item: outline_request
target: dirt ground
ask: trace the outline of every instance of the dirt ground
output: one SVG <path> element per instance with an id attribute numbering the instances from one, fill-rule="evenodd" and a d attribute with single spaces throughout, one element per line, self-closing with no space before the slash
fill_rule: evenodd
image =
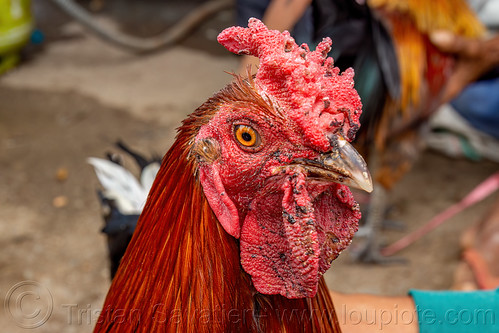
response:
<path id="1" fill-rule="evenodd" d="M 85 161 L 89 156 L 103 157 L 107 151 L 114 151 L 113 144 L 117 139 L 122 139 L 134 148 L 147 154 L 164 154 L 172 142 L 176 128 L 184 117 L 232 78 L 224 72 L 237 69 L 237 58 L 223 52 L 200 49 L 194 40 L 157 54 L 139 57 L 111 47 L 89 35 L 77 25 L 64 23 L 59 26 L 61 39 L 52 41 L 29 61 L 0 79 L 0 248 L 0 295 L 4 301 L 25 296 L 22 306 L 22 319 L 9 302 L 0 313 L 1 332 L 90 332 L 96 320 L 109 286 L 109 278 L 105 238 L 100 232 L 103 222 L 96 192 L 99 185 L 91 167 Z M 390 295 L 405 294 L 410 288 L 445 289 L 451 286 L 453 272 L 459 259 L 459 234 L 478 219 L 494 201 L 495 195 L 461 213 L 433 232 L 399 254 L 409 260 L 403 265 L 378 266 L 354 264 L 347 253 L 341 255 L 327 274 L 329 287 L 342 292 L 365 292 Z M 391 218 L 407 223 L 406 232 L 390 231 L 383 234 L 385 242 L 392 242 L 459 200 L 481 181 L 498 169 L 498 165 L 490 162 L 474 162 L 451 159 L 426 151 L 412 171 L 395 190 L 392 197 L 395 206 Z M 212 46 L 217 27 L 208 27 L 200 33 Z M 231 12 L 222 12 L 217 24 L 231 21 Z M 35 325 L 46 314 L 51 314 L 44 324 L 33 329 L 22 328 Z"/>

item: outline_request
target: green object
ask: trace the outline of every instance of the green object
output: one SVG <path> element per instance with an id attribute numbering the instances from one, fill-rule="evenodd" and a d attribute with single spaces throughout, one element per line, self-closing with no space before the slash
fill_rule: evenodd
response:
<path id="1" fill-rule="evenodd" d="M 33 26 L 33 21 L 31 13 L 31 4 L 30 0 L 0 0 L 0 74 L 15 66 L 19 58 L 18 54 L 20 50 L 29 40 Z"/>
<path id="2" fill-rule="evenodd" d="M 411 290 L 409 294 L 413 298 L 416 308 L 420 332 L 425 333 L 433 333 L 431 332 L 445 333 L 449 332 L 456 333 L 469 333 L 478 332 L 482 333 L 495 332 L 499 332 L 499 289 L 494 290 L 488 290 L 467 292 L 453 291 L 433 291 Z"/>

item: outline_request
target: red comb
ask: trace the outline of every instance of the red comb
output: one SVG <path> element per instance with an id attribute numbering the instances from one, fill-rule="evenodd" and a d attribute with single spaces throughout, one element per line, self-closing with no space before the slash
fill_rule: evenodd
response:
<path id="1" fill-rule="evenodd" d="M 237 54 L 253 55 L 261 59 L 255 81 L 260 93 L 264 93 L 280 106 L 288 116 L 301 127 L 308 143 L 325 150 L 330 149 L 330 145 L 325 134 L 338 132 L 351 141 L 359 127 L 359 118 L 362 106 L 360 99 L 354 87 L 354 71 L 350 68 L 340 74 L 340 70 L 333 65 L 333 59 L 327 56 L 332 43 L 330 38 L 325 38 L 317 47 L 315 51 L 310 51 L 306 44 L 299 46 L 286 30 L 282 33 L 276 30 L 269 30 L 259 19 L 251 18 L 248 23 L 248 28 L 236 27 L 227 28 L 219 34 L 218 41 L 230 51 Z"/>

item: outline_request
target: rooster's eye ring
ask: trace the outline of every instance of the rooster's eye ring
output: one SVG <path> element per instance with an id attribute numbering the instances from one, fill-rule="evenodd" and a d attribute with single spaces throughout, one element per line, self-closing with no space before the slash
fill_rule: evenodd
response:
<path id="1" fill-rule="evenodd" d="M 245 148 L 257 148 L 260 144 L 260 137 L 257 131 L 251 127 L 247 125 L 235 125 L 234 130 L 235 138 L 240 145 Z"/>

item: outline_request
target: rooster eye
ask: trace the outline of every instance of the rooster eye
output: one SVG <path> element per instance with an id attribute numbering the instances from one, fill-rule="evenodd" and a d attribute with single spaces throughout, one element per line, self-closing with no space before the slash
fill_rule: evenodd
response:
<path id="1" fill-rule="evenodd" d="M 238 143 L 242 145 L 243 147 L 254 148 L 258 147 L 260 144 L 260 139 L 259 135 L 252 127 L 245 125 L 236 125 L 234 128 L 235 133 L 235 137 Z"/>

